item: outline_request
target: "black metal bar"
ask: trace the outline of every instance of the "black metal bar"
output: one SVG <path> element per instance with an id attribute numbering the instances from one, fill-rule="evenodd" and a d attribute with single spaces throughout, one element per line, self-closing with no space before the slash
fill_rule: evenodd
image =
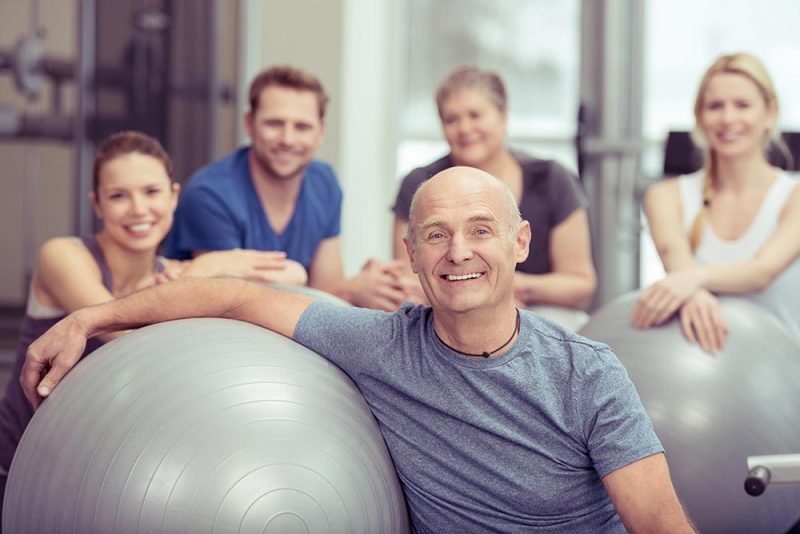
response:
<path id="1" fill-rule="evenodd" d="M 92 187 L 91 167 L 94 148 L 91 138 L 87 134 L 88 122 L 95 112 L 94 96 L 95 92 L 93 74 L 96 61 L 96 0 L 79 0 L 78 5 L 78 32 L 76 74 L 76 111 L 73 125 L 75 158 L 74 165 L 74 174 L 76 197 L 76 206 L 74 232 L 78 235 L 86 235 L 94 232 L 94 217 L 88 197 Z"/>
<path id="2" fill-rule="evenodd" d="M 3 119 L 0 123 L 0 140 L 43 139 L 50 139 L 58 141 L 70 142 L 73 138 L 74 124 L 74 117 L 44 115 L 20 114 L 14 111 L 4 112 Z"/>

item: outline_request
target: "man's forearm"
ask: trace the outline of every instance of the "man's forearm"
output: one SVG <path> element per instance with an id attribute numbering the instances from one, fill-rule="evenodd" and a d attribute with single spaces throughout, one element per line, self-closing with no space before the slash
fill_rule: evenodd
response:
<path id="1" fill-rule="evenodd" d="M 215 279 L 191 279 L 179 280 L 140 291 L 121 299 L 75 311 L 74 318 L 88 338 L 110 332 L 129 329 L 160 322 L 191 317 L 217 317 L 238 318 L 235 312 L 248 302 L 248 297 L 256 287 L 241 280 L 230 278 L 219 278 Z"/>
<path id="2" fill-rule="evenodd" d="M 246 321 L 274 331 L 287 337 L 292 337 L 299 318 L 312 301 L 309 296 L 285 292 L 236 279 L 215 278 L 178 280 L 140 291 L 121 299 L 76 311 L 55 325 L 29 347 L 20 381 L 26 396 L 36 408 L 77 362 L 89 337 L 164 321 L 195 317 L 221 317 Z"/>

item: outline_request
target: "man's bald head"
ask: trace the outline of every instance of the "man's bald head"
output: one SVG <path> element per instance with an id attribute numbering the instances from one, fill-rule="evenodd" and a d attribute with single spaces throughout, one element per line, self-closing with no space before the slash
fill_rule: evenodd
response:
<path id="1" fill-rule="evenodd" d="M 509 227 L 509 239 L 514 240 L 522 218 L 513 194 L 505 183 L 490 174 L 478 169 L 470 167 L 457 166 L 449 168 L 435 175 L 419 186 L 413 197 L 410 208 L 407 238 L 412 245 L 416 245 L 416 229 L 425 216 L 421 211 L 426 199 L 433 196 L 459 193 L 469 190 L 474 190 L 486 195 L 497 195 L 500 201 L 504 203 Z"/>

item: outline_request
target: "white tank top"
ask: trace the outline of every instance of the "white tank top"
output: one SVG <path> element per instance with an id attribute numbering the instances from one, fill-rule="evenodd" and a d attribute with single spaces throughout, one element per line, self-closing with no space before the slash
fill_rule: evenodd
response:
<path id="1" fill-rule="evenodd" d="M 705 225 L 702 239 L 695 253 L 695 259 L 701 264 L 717 264 L 744 261 L 754 257 L 776 230 L 782 209 L 799 182 L 787 173 L 781 172 L 766 194 L 750 226 L 738 239 L 728 240 L 717 237 L 709 223 Z M 796 258 L 764 291 L 744 295 L 744 297 L 761 305 L 780 317 L 797 338 L 800 339 L 800 258 Z M 695 173 L 679 177 L 678 182 L 683 211 L 683 220 L 684 230 L 689 234 L 695 218 L 702 205 L 702 192 L 705 169 Z"/>

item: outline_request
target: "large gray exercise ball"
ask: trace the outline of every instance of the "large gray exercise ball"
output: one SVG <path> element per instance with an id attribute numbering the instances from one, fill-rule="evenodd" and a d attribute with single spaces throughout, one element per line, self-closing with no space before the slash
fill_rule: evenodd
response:
<path id="1" fill-rule="evenodd" d="M 21 441 L 9 471 L 2 530 L 9 533 L 180 533 L 407 532 L 408 522 L 403 495 L 388 452 L 374 418 L 356 387 L 342 371 L 321 357 L 286 338 L 250 324 L 224 319 L 189 319 L 145 327 L 103 346 L 75 368 L 36 413 Z"/>
<path id="2" fill-rule="evenodd" d="M 589 320 L 589 316 L 585 311 L 549 305 L 537 305 L 528 307 L 527 310 L 551 320 L 555 322 L 564 328 L 573 332 L 578 332 Z"/>
<path id="3" fill-rule="evenodd" d="M 745 493 L 743 486 L 747 473 L 747 456 L 800 452 L 800 345 L 774 316 L 750 301 L 733 298 L 719 298 L 729 329 L 725 349 L 713 356 L 706 353 L 683 337 L 677 317 L 659 327 L 643 330 L 632 327 L 630 316 L 639 293 L 630 293 L 597 310 L 580 334 L 606 343 L 615 351 L 636 387 L 664 446 L 675 488 L 689 515 L 702 533 L 784 533 L 800 516 L 800 486 L 770 486 L 762 496 L 752 497 Z"/>

